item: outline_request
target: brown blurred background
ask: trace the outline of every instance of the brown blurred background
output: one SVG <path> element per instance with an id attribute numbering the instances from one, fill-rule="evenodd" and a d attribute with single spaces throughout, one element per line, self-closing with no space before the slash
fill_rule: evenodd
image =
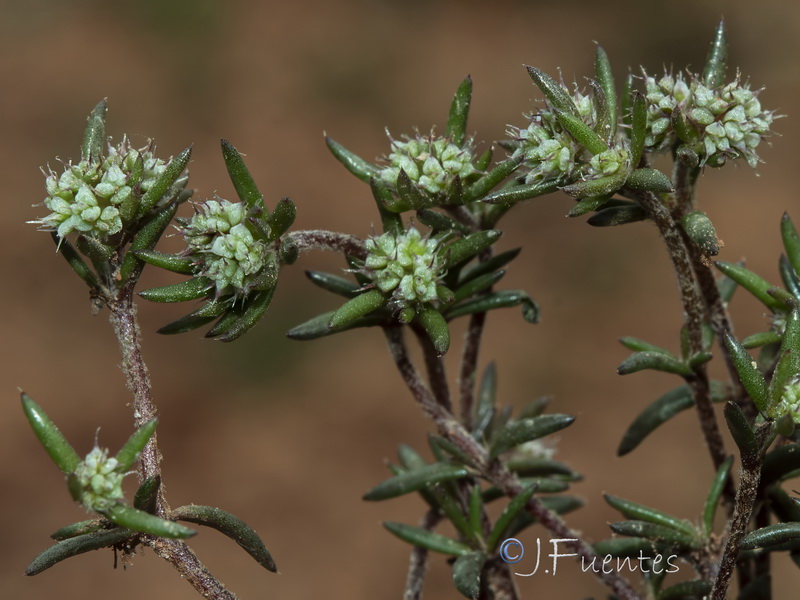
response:
<path id="1" fill-rule="evenodd" d="M 24 222 L 43 215 L 44 182 L 38 166 L 77 157 L 85 116 L 99 99 L 109 97 L 108 133 L 118 141 L 125 132 L 137 143 L 154 136 L 164 157 L 194 143 L 191 184 L 199 197 L 233 197 L 217 142 L 223 136 L 239 147 L 270 205 L 287 194 L 299 205 L 298 228 L 327 228 L 367 236 L 377 220 L 368 189 L 333 160 L 323 144 L 323 130 L 368 160 L 386 153 L 385 126 L 395 135 L 443 124 L 453 91 L 468 73 L 475 84 L 470 129 L 484 145 L 503 137 L 507 124 L 519 124 L 538 94 L 521 65 L 528 63 L 578 81 L 591 74 L 595 39 L 605 46 L 619 79 L 636 65 L 701 68 L 716 20 L 725 13 L 732 43 L 730 63 L 765 89 L 762 104 L 785 114 L 756 174 L 744 164 L 704 174 L 700 199 L 726 243 L 721 259 L 740 260 L 777 282 L 778 220 L 785 209 L 800 220 L 796 178 L 800 10 L 779 0 L 720 2 L 426 2 L 419 0 L 349 0 L 328 3 L 189 0 L 3 2 L 0 6 L 0 155 L 6 215 L 0 222 L 4 346 L 0 411 L 0 598 L 196 598 L 195 593 L 148 550 L 115 571 L 111 551 L 82 555 L 29 580 L 22 575 L 27 562 L 48 544 L 48 533 L 86 514 L 70 501 L 61 477 L 35 440 L 18 409 L 18 386 L 40 402 L 82 453 L 88 451 L 99 426 L 101 444 L 116 450 L 130 432 L 130 413 L 116 346 L 104 314 L 92 318 L 85 288 L 56 255 L 49 237 Z M 160 338 L 153 331 L 188 309 L 141 303 L 144 346 L 161 412 L 159 431 L 169 498 L 173 506 L 193 502 L 223 507 L 243 517 L 263 535 L 283 574 L 266 574 L 230 541 L 208 529 L 192 542 L 204 562 L 243 599 L 400 598 L 409 548 L 381 528 L 382 519 L 417 523 L 424 504 L 410 497 L 379 504 L 362 503 L 360 495 L 388 474 L 384 465 L 402 441 L 424 451 L 429 426 L 393 371 L 379 331 L 363 330 L 312 343 L 289 342 L 282 334 L 293 325 L 338 303 L 303 280 L 303 268 L 342 268 L 336 257 L 313 253 L 286 271 L 269 315 L 250 335 L 230 346 L 203 340 L 200 333 Z M 588 503 L 569 520 L 594 541 L 608 536 L 607 522 L 619 518 L 600 498 L 605 490 L 697 521 L 712 472 L 693 414 L 681 415 L 631 455 L 617 459 L 615 449 L 633 414 L 677 383 L 675 377 L 641 374 L 620 379 L 614 369 L 627 354 L 615 339 L 631 334 L 676 350 L 681 316 L 676 287 L 656 231 L 646 224 L 602 231 L 563 217 L 572 201 L 556 194 L 521 205 L 507 221 L 501 248 L 525 247 L 502 287 L 525 289 L 542 304 L 542 323 L 530 327 L 515 309 L 493 313 L 480 364 L 498 361 L 502 402 L 519 407 L 539 395 L 553 395 L 552 410 L 578 415 L 576 423 L 560 435 L 557 457 L 587 476 L 575 489 Z M 554 578 L 542 574 L 518 581 L 524 596 L 572 599 L 604 594 L 604 589 L 570 563 Z M 741 294 L 732 304 L 740 335 L 764 329 L 763 309 Z M 425 597 L 456 598 L 444 560 L 434 556 Z M 779 557 L 775 597 L 790 598 L 798 571 Z M 144 277 L 144 287 L 176 281 L 152 268 Z M 520 536 L 532 545 L 549 534 L 534 528 Z"/>

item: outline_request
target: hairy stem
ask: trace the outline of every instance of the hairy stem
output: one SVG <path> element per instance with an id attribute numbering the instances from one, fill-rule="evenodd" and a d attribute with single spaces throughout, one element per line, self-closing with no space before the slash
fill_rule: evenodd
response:
<path id="1" fill-rule="evenodd" d="M 459 393 L 461 422 L 467 431 L 472 431 L 473 426 L 474 394 L 479 349 L 486 318 L 486 313 L 477 313 L 471 315 L 463 347 L 462 355 L 459 373 Z"/>
<path id="2" fill-rule="evenodd" d="M 391 354 L 404 382 L 427 416 L 433 420 L 440 434 L 447 438 L 469 456 L 485 478 L 502 489 L 511 499 L 522 492 L 524 488 L 516 476 L 512 473 L 497 459 L 489 460 L 488 453 L 450 413 L 438 403 L 410 359 L 404 342 L 402 327 L 389 327 L 384 329 Z M 591 546 L 581 539 L 580 535 L 569 528 L 559 516 L 548 509 L 534 496 L 525 507 L 542 525 L 559 538 L 570 541 L 564 544 L 587 563 L 602 561 Z M 615 572 L 606 573 L 601 570 L 596 576 L 622 600 L 638 600 L 639 597 L 626 581 Z"/>
<path id="3" fill-rule="evenodd" d="M 427 568 L 428 549 L 415 545 L 412 549 L 409 560 L 409 566 L 403 600 L 421 600 L 423 584 Z M 437 511 L 433 510 L 429 510 L 423 517 L 420 523 L 420 527 L 431 532 L 441 519 L 441 514 Z"/>
<path id="4" fill-rule="evenodd" d="M 199 560 L 187 544 L 179 540 L 151 537 L 145 542 L 154 549 L 157 555 L 171 564 L 190 585 L 204 598 L 211 600 L 237 600 L 237 596 L 228 590 L 222 583 L 217 580 Z"/>
<path id="5" fill-rule="evenodd" d="M 295 243 L 300 251 L 321 250 L 326 250 L 339 252 L 362 259 L 366 257 L 366 252 L 364 241 L 354 236 L 325 230 L 303 230 L 288 233 L 285 237 Z"/>

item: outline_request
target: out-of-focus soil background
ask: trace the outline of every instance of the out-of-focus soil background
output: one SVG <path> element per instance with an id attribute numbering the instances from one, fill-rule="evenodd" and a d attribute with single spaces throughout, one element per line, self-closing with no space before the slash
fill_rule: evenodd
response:
<path id="1" fill-rule="evenodd" d="M 194 143 L 191 182 L 199 198 L 234 195 L 217 145 L 223 136 L 239 147 L 270 204 L 287 195 L 299 205 L 298 228 L 327 228 L 368 236 L 377 220 L 369 191 L 327 153 L 323 130 L 369 160 L 387 153 L 386 126 L 395 135 L 443 124 L 455 86 L 469 73 L 475 84 L 470 129 L 484 145 L 503 137 L 507 124 L 520 124 L 539 95 L 521 65 L 532 64 L 570 80 L 591 76 L 595 40 L 605 45 L 620 80 L 630 67 L 701 69 L 713 28 L 724 12 L 732 41 L 730 62 L 761 87 L 763 104 L 784 114 L 755 174 L 746 164 L 703 174 L 700 201 L 726 242 L 721 259 L 740 260 L 777 283 L 778 225 L 783 210 L 800 219 L 797 185 L 800 10 L 779 0 L 720 2 L 437 2 L 381 0 L 302 2 L 183 0 L 95 1 L 0 1 L 0 171 L 2 175 L 2 366 L 0 370 L 0 598 L 24 600 L 50 598 L 196 598 L 194 591 L 148 550 L 114 571 L 111 551 L 80 555 L 32 579 L 22 576 L 27 562 L 48 544 L 48 533 L 86 514 L 71 502 L 59 473 L 36 442 L 18 408 L 18 386 L 43 405 L 81 452 L 89 451 L 99 426 L 101 444 L 116 449 L 130 433 L 130 408 L 106 314 L 92 318 L 85 288 L 55 253 L 50 237 L 24 222 L 44 215 L 42 166 L 77 157 L 86 114 L 103 97 L 109 98 L 108 133 L 117 141 L 125 132 L 137 143 L 153 136 L 166 157 Z M 313 253 L 285 272 L 268 318 L 242 340 L 230 346 L 203 340 L 200 333 L 161 338 L 153 331 L 188 309 L 141 303 L 144 346 L 161 412 L 159 435 L 170 502 L 212 504 L 239 514 L 263 535 L 283 574 L 265 573 L 232 542 L 208 529 L 191 542 L 210 569 L 243 598 L 398 599 L 403 586 L 409 548 L 382 529 L 381 520 L 417 522 L 424 504 L 411 497 L 373 505 L 361 501 L 362 494 L 388 474 L 384 462 L 402 441 L 423 450 L 429 426 L 393 371 L 379 331 L 363 330 L 311 343 L 290 342 L 282 335 L 289 327 L 338 303 L 304 281 L 303 268 L 341 269 L 337 258 Z M 616 338 L 630 334 L 677 350 L 681 311 L 664 249 L 652 225 L 597 230 L 563 217 L 573 202 L 561 194 L 519 205 L 507 222 L 500 248 L 525 247 L 502 287 L 527 289 L 542 305 L 542 323 L 531 327 L 513 310 L 493 312 L 480 362 L 499 364 L 501 399 L 518 408 L 539 395 L 553 395 L 553 410 L 578 415 L 574 425 L 560 434 L 556 456 L 587 476 L 575 489 L 588 503 L 569 520 L 594 541 L 608 536 L 607 522 L 619 518 L 600 498 L 605 490 L 697 521 L 712 471 L 694 415 L 682 414 L 628 457 L 616 458 L 615 448 L 635 412 L 678 383 L 674 377 L 643 374 L 620 378 L 614 368 L 627 355 Z M 573 564 L 562 563 L 557 575 L 517 579 L 523 597 L 574 598 L 605 595 L 602 587 Z M 764 310 L 740 293 L 731 304 L 742 336 L 765 328 Z M 444 559 L 433 557 L 425 598 L 456 598 Z M 795 597 L 798 571 L 777 557 L 776 598 Z M 144 287 L 177 280 L 150 268 Z M 521 536 L 531 544 L 549 534 L 534 528 Z"/>

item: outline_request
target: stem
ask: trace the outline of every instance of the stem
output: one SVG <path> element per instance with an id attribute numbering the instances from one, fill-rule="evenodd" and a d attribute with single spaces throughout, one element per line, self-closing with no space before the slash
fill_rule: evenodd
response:
<path id="1" fill-rule="evenodd" d="M 437 401 L 448 411 L 452 411 L 452 405 L 448 383 L 442 358 L 438 355 L 432 343 L 426 333 L 418 327 L 413 327 L 413 330 L 423 351 L 423 356 L 432 391 Z"/>
<path id="2" fill-rule="evenodd" d="M 425 413 L 434 421 L 440 434 L 452 442 L 468 455 L 484 478 L 501 488 L 511 499 L 523 491 L 523 487 L 516 476 L 512 473 L 497 459 L 489 461 L 487 452 L 442 405 L 438 403 L 410 359 L 404 342 L 402 327 L 388 327 L 384 329 L 391 354 L 404 382 Z M 525 507 L 533 515 L 552 533 L 562 539 L 576 540 L 565 545 L 575 552 L 587 563 L 598 560 L 602 561 L 591 546 L 581 539 L 579 534 L 570 529 L 559 516 L 548 509 L 534 496 Z M 606 573 L 602 571 L 595 575 L 622 600 L 638 600 L 639 597 L 626 581 L 615 572 Z"/>
<path id="3" fill-rule="evenodd" d="M 729 536 L 719 564 L 719 570 L 710 596 L 711 600 L 725 600 L 729 583 L 735 568 L 741 541 L 745 534 L 753 512 L 758 493 L 762 464 L 762 453 L 756 453 L 756 456 L 742 455 L 742 468 L 739 486 L 737 492 L 734 513 L 729 526 Z M 762 427 L 757 433 L 757 437 L 760 447 L 764 447 L 763 442 L 770 433 L 770 425 Z"/>
<path id="4" fill-rule="evenodd" d="M 464 344 L 459 375 L 459 385 L 460 415 L 463 426 L 470 432 L 473 428 L 473 413 L 475 381 L 479 348 L 487 313 L 476 313 L 471 316 Z"/>
<path id="5" fill-rule="evenodd" d="M 691 354 L 697 354 L 703 351 L 702 338 L 702 328 L 705 312 L 705 305 L 697 287 L 689 254 L 679 229 L 669 211 L 655 194 L 648 192 L 638 195 L 642 206 L 658 228 L 665 243 L 676 274 L 688 330 Z M 694 375 L 686 379 L 692 389 L 694 399 L 704 437 L 715 468 L 718 469 L 727 456 L 709 393 L 709 384 L 706 368 L 704 364 L 694 367 Z"/>
<path id="6" fill-rule="evenodd" d="M 153 400 L 152 387 L 147 367 L 143 359 L 141 348 L 141 333 L 136 316 L 136 307 L 133 301 L 133 284 L 121 291 L 117 297 L 107 302 L 110 312 L 110 321 L 120 346 L 122 357 L 122 367 L 128 388 L 133 396 L 134 424 L 137 428 L 157 415 L 157 408 Z M 236 600 L 236 596 L 212 575 L 184 541 L 141 535 L 142 542 L 155 550 L 156 554 L 171 564 L 194 588 L 202 597 L 214 600 Z M 157 445 L 157 438 L 155 433 L 139 457 L 139 481 L 160 475 L 161 454 Z M 163 486 L 159 486 L 156 502 L 155 515 L 169 519 L 170 510 L 163 491 Z"/>
<path id="7" fill-rule="evenodd" d="M 409 566 L 403 600 L 421 600 L 423 583 L 427 568 L 428 549 L 415 545 L 412 549 L 409 560 Z M 429 510 L 421 520 L 420 527 L 431 532 L 441 519 L 441 514 L 437 511 L 433 510 Z"/>
<path id="8" fill-rule="evenodd" d="M 342 253 L 362 259 L 366 257 L 366 250 L 364 241 L 354 236 L 325 230 L 304 230 L 287 233 L 285 237 L 289 239 L 295 243 L 300 251 L 321 250 L 328 250 Z"/>

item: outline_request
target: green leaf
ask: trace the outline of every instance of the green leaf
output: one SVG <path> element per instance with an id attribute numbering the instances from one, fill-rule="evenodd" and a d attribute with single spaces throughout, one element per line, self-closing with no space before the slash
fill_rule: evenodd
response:
<path id="1" fill-rule="evenodd" d="M 151 186 L 141 199 L 138 212 L 139 217 L 146 215 L 170 190 L 173 185 L 179 178 L 188 165 L 191 156 L 192 148 L 191 146 L 184 150 L 170 161 L 161 175 Z"/>
<path id="2" fill-rule="evenodd" d="M 132 536 L 133 532 L 125 528 L 117 527 L 112 529 L 75 536 L 58 542 L 39 554 L 26 568 L 25 574 L 29 576 L 36 575 L 53 566 L 59 562 L 76 555 L 102 548 L 111 547 L 124 542 Z"/>
<path id="3" fill-rule="evenodd" d="M 338 331 L 353 324 L 358 319 L 372 312 L 385 305 L 387 301 L 379 289 L 373 288 L 351 299 L 334 312 L 329 321 L 328 325 L 329 329 Z"/>
<path id="4" fill-rule="evenodd" d="M 183 333 L 194 330 L 207 324 L 219 317 L 224 313 L 231 308 L 231 301 L 220 299 L 218 300 L 210 300 L 206 302 L 198 309 L 164 326 L 156 331 L 160 334 L 169 335 Z"/>
<path id="5" fill-rule="evenodd" d="M 597 83 L 602 91 L 605 99 L 605 110 L 606 114 L 602 120 L 608 124 L 599 131 L 598 132 L 606 141 L 610 142 L 613 138 L 616 132 L 617 116 L 617 101 L 616 88 L 610 62 L 604 49 L 597 43 L 595 57 L 595 76 Z"/>
<path id="6" fill-rule="evenodd" d="M 76 240 L 76 245 L 79 251 L 90 258 L 94 264 L 102 264 L 107 262 L 114 253 L 114 248 L 109 245 L 102 242 L 95 237 L 84 235 L 79 235 Z"/>
<path id="7" fill-rule="evenodd" d="M 644 150 L 647 133 L 647 104 L 645 98 L 640 92 L 635 90 L 632 94 L 631 113 L 630 117 L 631 123 L 630 144 L 630 150 L 633 168 L 635 169 L 640 163 Z"/>
<path id="8" fill-rule="evenodd" d="M 473 233 L 450 244 L 443 249 L 445 259 L 444 268 L 451 269 L 470 259 L 485 249 L 489 247 L 500 238 L 502 231 L 493 229 Z"/>
<path id="9" fill-rule="evenodd" d="M 363 181 L 369 183 L 371 178 L 379 178 L 380 174 L 380 169 L 364 160 L 348 150 L 328 136 L 326 135 L 325 140 L 326 144 L 331 152 L 338 161 L 344 165 L 347 170 Z"/>
<path id="10" fill-rule="evenodd" d="M 103 99 L 95 106 L 87 119 L 87 125 L 85 129 L 82 143 L 81 152 L 82 159 L 87 160 L 91 163 L 99 163 L 103 161 L 106 141 L 105 132 L 105 121 L 108 108 L 107 105 L 107 99 Z"/>
<path id="11" fill-rule="evenodd" d="M 448 320 L 461 316 L 478 313 L 487 312 L 491 310 L 522 305 L 523 318 L 528 322 L 536 324 L 539 320 L 539 306 L 532 300 L 528 294 L 520 290 L 504 290 L 470 299 L 447 308 L 444 315 Z"/>
<path id="12" fill-rule="evenodd" d="M 725 343 L 740 379 L 745 389 L 750 397 L 756 405 L 760 412 L 765 413 L 767 409 L 768 401 L 768 389 L 766 381 L 763 375 L 750 355 L 728 332 L 725 332 Z"/>
<path id="13" fill-rule="evenodd" d="M 433 198 L 431 197 L 411 179 L 402 167 L 398 174 L 396 185 L 397 192 L 403 204 L 418 210 L 419 209 L 432 206 L 434 202 Z"/>
<path id="14" fill-rule="evenodd" d="M 726 275 L 748 291 L 768 308 L 773 312 L 778 311 L 782 311 L 786 309 L 786 303 L 779 300 L 767 292 L 773 289 L 772 285 L 758 275 L 739 264 L 716 261 L 715 266 Z"/>
<path id="15" fill-rule="evenodd" d="M 757 441 L 752 427 L 739 406 L 730 400 L 725 406 L 724 413 L 728 427 L 737 446 L 741 453 L 742 463 L 749 464 L 757 457 L 759 449 Z"/>
<path id="16" fill-rule="evenodd" d="M 630 350 L 640 352 L 651 352 L 660 353 L 674 357 L 671 352 L 667 350 L 637 338 L 630 336 L 624 336 L 618 340 L 623 346 Z"/>
<path id="17" fill-rule="evenodd" d="M 643 521 L 676 530 L 690 539 L 696 537 L 696 531 L 692 523 L 685 519 L 680 519 L 667 514 L 647 506 L 639 504 L 629 500 L 608 494 L 602 494 L 608 504 L 620 512 L 628 519 Z"/>
<path id="18" fill-rule="evenodd" d="M 491 422 L 495 409 L 497 381 L 497 371 L 495 362 L 490 362 L 484 370 L 477 393 L 477 401 L 474 408 L 473 435 L 479 440 Z"/>
<path id="19" fill-rule="evenodd" d="M 574 420 L 574 416 L 563 414 L 546 414 L 539 417 L 510 421 L 493 440 L 488 458 L 492 459 L 505 452 L 523 443 L 540 438 L 560 430 L 570 425 Z"/>
<path id="20" fill-rule="evenodd" d="M 384 522 L 383 526 L 394 535 L 402 540 L 417 546 L 433 551 L 452 556 L 460 556 L 471 552 L 471 548 L 465 544 L 448 537 L 417 527 L 401 523 L 393 522 Z"/>
<path id="21" fill-rule="evenodd" d="M 439 233 L 445 233 L 453 231 L 458 231 L 463 235 L 467 235 L 471 232 L 470 228 L 447 215 L 432 209 L 423 208 L 417 211 L 416 215 L 419 222 L 431 228 L 434 234 Z"/>
<path id="22" fill-rule="evenodd" d="M 158 418 L 152 418 L 141 426 L 133 433 L 114 458 L 117 460 L 119 472 L 126 472 L 130 469 L 154 434 L 158 423 Z"/>
<path id="23" fill-rule="evenodd" d="M 741 341 L 741 346 L 746 349 L 752 349 L 771 344 L 781 343 L 782 337 L 779 333 L 772 331 L 767 331 L 754 334 L 748 336 Z"/>
<path id="24" fill-rule="evenodd" d="M 464 478 L 469 475 L 469 471 L 463 466 L 441 463 L 433 463 L 402 473 L 379 484 L 363 496 L 364 501 L 379 501 L 399 496 L 431 486 L 436 483 Z"/>
<path id="25" fill-rule="evenodd" d="M 411 208 L 398 206 L 395 196 L 387 184 L 378 178 L 374 177 L 370 179 L 370 188 L 381 218 L 382 226 L 384 233 L 393 232 L 397 235 L 403 231 L 403 226 L 402 219 L 398 213 Z"/>
<path id="26" fill-rule="evenodd" d="M 568 131 L 573 138 L 582 146 L 588 150 L 592 155 L 596 155 L 608 150 L 609 146 L 607 142 L 582 120 L 579 116 L 556 109 L 555 114 L 561 126 Z"/>
<path id="27" fill-rule="evenodd" d="M 800 538 L 800 522 L 790 522 L 772 524 L 756 530 L 745 535 L 741 542 L 741 549 L 744 550 L 767 547 L 778 544 L 796 540 Z"/>
<path id="28" fill-rule="evenodd" d="M 159 474 L 145 479 L 135 493 L 133 503 L 134 508 L 151 514 L 155 512 L 157 503 L 158 494 L 161 483 L 161 478 Z"/>
<path id="29" fill-rule="evenodd" d="M 580 216 L 599 209 L 607 203 L 608 203 L 613 194 L 606 194 L 604 195 L 587 197 L 580 200 L 570 209 L 566 216 L 572 218 Z"/>
<path id="30" fill-rule="evenodd" d="M 632 171 L 624 183 L 625 187 L 638 191 L 643 191 L 652 192 L 657 194 L 673 192 L 674 188 L 669 177 L 657 169 L 647 168 L 637 168 Z"/>
<path id="31" fill-rule="evenodd" d="M 660 351 L 644 351 L 640 352 L 636 352 L 624 360 L 617 369 L 617 373 L 621 375 L 625 375 L 648 369 L 666 372 L 676 374 L 683 376 L 688 376 L 693 373 L 692 369 L 685 362 L 670 354 L 666 354 Z"/>
<path id="32" fill-rule="evenodd" d="M 177 212 L 177 203 L 173 203 L 161 209 L 145 224 L 140 228 L 134 237 L 123 259 L 119 273 L 121 282 L 127 282 L 132 279 L 137 280 L 144 266 L 143 260 L 138 257 L 138 251 L 152 250 Z"/>
<path id="33" fill-rule="evenodd" d="M 572 115 L 578 117 L 579 113 L 572 98 L 566 89 L 557 82 L 551 77 L 536 67 L 525 65 L 529 75 L 545 96 L 553 108 Z"/>
<path id="34" fill-rule="evenodd" d="M 681 219 L 681 225 L 684 231 L 687 235 L 698 247 L 704 256 L 708 257 L 715 256 L 720 252 L 719 240 L 716 231 L 711 221 L 706 214 L 701 211 L 694 211 L 684 215 Z"/>
<path id="35" fill-rule="evenodd" d="M 621 169 L 617 173 L 593 179 L 576 182 L 561 188 L 565 193 L 573 197 L 580 198 L 610 194 L 620 189 L 625 183 L 628 176 L 628 171 Z"/>
<path id="36" fill-rule="evenodd" d="M 68 474 L 73 473 L 82 461 L 76 452 L 57 427 L 50 419 L 40 406 L 22 391 L 21 398 L 23 411 L 36 436 L 50 457 L 63 473 Z"/>
<path id="37" fill-rule="evenodd" d="M 688 385 L 682 385 L 664 394 L 642 411 L 628 428 L 623 436 L 617 451 L 617 456 L 622 456 L 632 451 L 649 435 L 658 427 L 679 413 L 694 405 L 691 390 Z M 717 382 L 711 382 L 713 386 Z"/>
<path id="38" fill-rule="evenodd" d="M 463 193 L 463 202 L 468 203 L 479 200 L 483 200 L 487 202 L 493 202 L 487 194 L 515 171 L 524 160 L 524 155 L 513 158 L 509 158 L 498 163 L 495 167 L 465 189 Z M 503 200 L 497 200 L 499 203 Z"/>
<path id="39" fill-rule="evenodd" d="M 765 489 L 775 482 L 788 478 L 793 475 L 795 471 L 800 470 L 800 444 L 795 443 L 781 446 L 767 453 L 764 458 L 760 486 Z"/>
<path id="40" fill-rule="evenodd" d="M 492 273 L 505 266 L 518 256 L 521 248 L 516 248 L 495 255 L 483 262 L 476 262 L 471 264 L 460 271 L 458 281 L 456 287 L 461 286 L 473 279 L 488 273 Z"/>
<path id="41" fill-rule="evenodd" d="M 781 220 L 780 229 L 783 243 L 789 261 L 794 270 L 795 274 L 800 274 L 800 237 L 789 216 L 788 213 L 784 213 Z"/>
<path id="42" fill-rule="evenodd" d="M 225 139 L 221 139 L 221 149 L 228 173 L 238 196 L 242 203 L 244 203 L 248 210 L 258 207 L 265 211 L 263 196 L 259 191 L 250 173 L 245 164 L 241 155 L 236 148 Z"/>
<path id="43" fill-rule="evenodd" d="M 60 238 L 56 232 L 51 232 L 51 236 L 55 243 L 58 251 L 64 258 L 76 274 L 92 289 L 97 289 L 99 285 L 95 275 L 83 259 L 71 244 L 71 243 L 64 238 Z"/>
<path id="44" fill-rule="evenodd" d="M 325 290 L 347 298 L 351 298 L 358 293 L 360 287 L 357 283 L 339 276 L 318 271 L 310 271 L 308 270 L 304 273 L 311 282 Z"/>
<path id="45" fill-rule="evenodd" d="M 582 476 L 562 463 L 554 460 L 541 457 L 526 457 L 524 458 L 512 458 L 505 462 L 507 467 L 518 475 L 523 476 L 556 476 L 562 479 L 568 479 L 573 481 L 580 480 Z"/>
<path id="46" fill-rule="evenodd" d="M 468 466 L 474 466 L 474 461 L 472 457 L 451 441 L 443 437 L 428 433 L 428 442 L 434 452 L 443 456 L 443 452 L 447 454 L 450 458 L 454 459 L 459 463 Z"/>
<path id="47" fill-rule="evenodd" d="M 726 482 L 729 476 L 733 461 L 733 456 L 729 456 L 720 466 L 715 475 L 709 493 L 705 502 L 703 516 L 703 537 L 708 540 L 713 530 L 713 526 L 717 508 Z"/>
<path id="48" fill-rule="evenodd" d="M 294 222 L 297 211 L 296 206 L 292 200 L 287 197 L 280 200 L 276 205 L 271 215 L 266 220 L 270 230 L 270 241 L 276 240 L 288 230 Z"/>
<path id="49" fill-rule="evenodd" d="M 171 512 L 171 517 L 180 520 L 213 528 L 235 541 L 241 547 L 262 566 L 272 572 L 278 572 L 275 562 L 265 545 L 254 529 L 239 518 L 232 514 L 223 510 L 209 506 L 195 505 L 181 506 Z"/>
<path id="50" fill-rule="evenodd" d="M 116 524 L 134 531 L 151 534 L 159 537 L 184 539 L 194 535 L 198 532 L 174 522 L 163 519 L 121 503 L 113 506 L 102 514 Z"/>
<path id="51" fill-rule="evenodd" d="M 470 280 L 466 283 L 455 290 L 452 302 L 457 303 L 487 290 L 497 283 L 506 273 L 505 269 L 482 275 Z"/>
<path id="52" fill-rule="evenodd" d="M 438 356 L 443 356 L 448 351 L 450 344 L 450 334 L 448 325 L 446 320 L 439 311 L 431 306 L 426 306 L 416 314 L 416 319 L 425 331 L 433 346 Z"/>
<path id="53" fill-rule="evenodd" d="M 512 522 L 524 509 L 530 499 L 532 498 L 538 487 L 536 483 L 532 483 L 523 490 L 511 500 L 496 521 L 492 530 L 487 539 L 486 544 L 487 548 L 492 552 L 496 550 L 498 545 Z"/>
<path id="54" fill-rule="evenodd" d="M 244 310 L 230 326 L 220 333 L 215 332 L 214 336 L 218 341 L 229 342 L 236 340 L 256 325 L 270 305 L 276 289 L 275 286 L 258 292 L 248 299 Z"/>
<path id="55" fill-rule="evenodd" d="M 726 33 L 724 19 L 720 19 L 718 24 L 711 44 L 704 71 L 704 84 L 710 88 L 715 88 L 721 86 L 724 82 L 727 66 L 727 58 L 728 46 Z"/>
<path id="56" fill-rule="evenodd" d="M 649 540 L 644 538 L 630 537 L 616 537 L 600 541 L 593 545 L 595 552 L 600 556 L 605 556 L 609 555 L 622 558 L 627 557 L 638 557 L 641 551 L 652 551 L 653 543 Z"/>
<path id="57" fill-rule="evenodd" d="M 170 303 L 175 302 L 181 302 L 201 298 L 210 292 L 214 286 L 213 281 L 207 277 L 197 277 L 175 284 L 152 288 L 139 292 L 139 295 L 149 301 Z"/>
<path id="58" fill-rule="evenodd" d="M 455 587 L 464 597 L 474 600 L 478 598 L 480 591 L 480 574 L 487 559 L 486 554 L 481 551 L 474 551 L 462 555 L 457 558 L 453 564 L 452 576 Z"/>
<path id="59" fill-rule="evenodd" d="M 482 198 L 484 202 L 492 204 L 510 204 L 552 193 L 560 189 L 560 185 L 558 181 L 548 181 L 546 182 L 536 182 L 528 184 L 509 186 L 489 194 Z"/>
<path id="60" fill-rule="evenodd" d="M 140 250 L 135 252 L 135 256 L 148 264 L 180 274 L 192 274 L 192 267 L 193 263 L 191 259 L 179 255 L 166 253 L 153 250 Z"/>
<path id="61" fill-rule="evenodd" d="M 581 508 L 584 504 L 583 500 L 574 496 L 562 495 L 560 496 L 547 496 L 539 499 L 542 505 L 548 510 L 560 515 L 568 513 Z M 511 538 L 539 521 L 539 520 L 528 512 L 521 512 L 508 529 L 508 536 Z"/>
<path id="62" fill-rule="evenodd" d="M 52 533 L 50 537 L 55 540 L 59 541 L 72 538 L 78 536 L 105 530 L 114 527 L 113 523 L 103 518 L 97 518 L 79 522 L 63 527 Z"/>
<path id="63" fill-rule="evenodd" d="M 611 523 L 609 525 L 613 532 L 619 535 L 634 537 L 641 537 L 658 542 L 662 541 L 678 545 L 683 548 L 691 549 L 699 547 L 700 543 L 695 536 L 674 528 L 667 526 L 639 520 L 629 520 Z"/>
<path id="64" fill-rule="evenodd" d="M 800 299 L 800 280 L 794 268 L 790 263 L 786 256 L 782 254 L 779 260 L 779 271 L 786 288 L 795 298 Z"/>
<path id="65" fill-rule="evenodd" d="M 472 90 L 472 81 L 469 75 L 461 83 L 456 92 L 450 107 L 449 115 L 445 132 L 445 136 L 451 139 L 455 145 L 461 147 L 465 139 L 467 123 L 470 106 Z"/>

